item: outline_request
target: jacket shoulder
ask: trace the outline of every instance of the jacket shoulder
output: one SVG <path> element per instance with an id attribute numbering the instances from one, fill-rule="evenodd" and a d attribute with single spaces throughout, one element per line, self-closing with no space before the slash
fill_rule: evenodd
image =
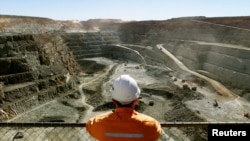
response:
<path id="1" fill-rule="evenodd" d="M 113 112 L 109 111 L 111 112 L 106 112 L 95 116 L 88 120 L 88 122 L 91 121 L 97 121 L 95 122 L 101 121 L 109 117 L 110 117 L 110 114 L 111 116 Z"/>

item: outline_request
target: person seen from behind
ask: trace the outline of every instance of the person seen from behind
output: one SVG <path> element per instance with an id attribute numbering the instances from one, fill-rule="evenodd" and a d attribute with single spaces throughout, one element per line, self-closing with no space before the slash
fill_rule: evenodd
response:
<path id="1" fill-rule="evenodd" d="M 141 141 L 157 141 L 161 134 L 162 130 L 160 123 L 158 121 L 151 117 L 138 112 L 134 109 L 136 104 L 138 103 L 138 99 L 140 95 L 140 89 L 138 86 L 136 81 L 129 75 L 124 74 L 116 78 L 110 91 L 112 100 L 116 107 L 114 111 L 112 111 L 102 114 L 96 116 L 88 120 L 86 124 L 86 129 L 92 137 L 100 141 L 134 141 L 132 140 Z"/>

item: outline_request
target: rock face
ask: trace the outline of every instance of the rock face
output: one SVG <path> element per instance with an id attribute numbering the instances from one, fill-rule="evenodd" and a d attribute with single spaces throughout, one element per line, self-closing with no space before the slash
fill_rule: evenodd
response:
<path id="1" fill-rule="evenodd" d="M 203 72 L 214 79 L 218 80 L 227 85 L 243 89 L 249 88 L 250 76 L 250 70 L 249 66 L 250 56 L 250 44 L 249 40 L 250 36 L 249 28 L 243 24 L 249 21 L 249 17 L 245 18 L 227 18 L 218 19 L 220 18 L 211 19 L 207 18 L 189 19 L 175 19 L 164 21 L 156 21 L 136 22 L 126 23 L 122 24 L 118 31 L 120 38 L 123 43 L 146 45 L 151 45 L 155 46 L 156 44 L 163 43 L 165 48 L 168 50 L 180 60 L 188 67 L 193 70 L 200 72 Z M 169 67 L 177 71 L 178 71 L 171 62 L 167 61 Z M 157 59 L 162 61 L 162 58 Z M 234 21 L 238 21 L 238 23 Z"/>
<path id="2" fill-rule="evenodd" d="M 223 83 L 238 88 L 245 89 L 250 87 L 249 83 L 250 75 L 250 66 L 248 65 L 250 61 L 250 49 L 244 48 L 231 47 L 227 44 L 217 44 L 207 43 L 205 44 L 193 42 L 174 41 L 170 41 L 165 44 L 166 48 L 178 57 L 188 67 L 201 73 L 204 72 L 208 72 L 204 74 L 211 78 L 218 80 Z"/>
<path id="3" fill-rule="evenodd" d="M 68 49 L 63 42 L 60 36 L 56 35 L 48 34 L 42 34 L 38 35 L 22 35 L 0 36 L 0 53 L 0 62 L 1 66 L 0 77 L 1 86 L 0 97 L 0 104 L 3 111 L 7 113 L 9 118 L 13 117 L 34 107 L 35 106 L 39 105 L 71 92 L 71 90 L 75 87 L 76 79 L 73 77 L 76 73 L 78 69 L 78 66 L 74 59 L 73 55 Z M 66 83 L 64 75 L 68 73 L 72 75 L 70 82 Z M 2 118 L 0 119 L 7 120 Z"/>
<path id="4" fill-rule="evenodd" d="M 155 46 L 161 44 L 181 61 L 190 69 L 202 73 L 227 85 L 235 88 L 246 89 L 250 87 L 250 36 L 249 27 L 244 24 L 238 24 L 248 21 L 247 19 L 229 24 L 229 20 L 234 22 L 235 18 L 222 20 L 205 18 L 204 17 L 193 19 L 174 19 L 163 21 L 119 22 L 105 25 L 98 28 L 98 32 L 72 33 L 61 32 L 64 31 L 74 31 L 73 26 L 69 27 L 61 22 L 57 22 L 50 19 L 28 19 L 23 17 L 26 22 L 20 17 L 14 21 L 24 22 L 19 24 L 11 24 L 12 19 L 6 20 L 7 24 L 0 20 L 0 61 L 0 109 L 4 114 L 0 115 L 0 120 L 5 120 L 41 104 L 45 103 L 58 97 L 64 96 L 76 92 L 76 85 L 79 81 L 75 78 L 80 70 L 89 73 L 95 72 L 92 70 L 102 70 L 103 66 L 98 64 L 91 67 L 92 62 L 86 59 L 96 57 L 106 57 L 111 59 L 137 62 L 144 65 L 159 66 L 168 67 L 175 72 L 179 71 L 175 64 Z M 76 28 L 86 28 L 86 23 L 81 26 L 79 21 Z M 89 27 L 92 24 L 88 24 L 88 29 L 96 29 L 96 27 Z M 30 21 L 33 21 L 32 26 L 29 26 Z M 20 32 L 26 34 L 15 34 Z M 166 69 L 166 74 L 170 71 Z M 83 32 L 88 30 L 82 29 Z M 96 26 L 100 24 L 93 24 Z"/>
<path id="5" fill-rule="evenodd" d="M 126 47 L 115 45 L 120 43 L 120 39 L 116 33 L 112 32 L 94 32 L 90 33 L 68 33 L 63 36 L 68 46 L 72 51 L 79 63 L 83 65 L 87 62 L 82 59 L 86 58 L 101 57 L 106 57 L 111 59 L 126 60 L 131 60 L 136 62 L 143 63 L 143 59 L 138 52 L 137 52 Z M 87 70 L 85 69 L 83 68 L 83 70 Z"/>

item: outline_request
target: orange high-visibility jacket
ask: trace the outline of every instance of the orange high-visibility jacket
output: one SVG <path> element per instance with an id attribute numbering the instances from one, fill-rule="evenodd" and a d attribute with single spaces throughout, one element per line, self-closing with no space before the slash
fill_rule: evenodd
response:
<path id="1" fill-rule="evenodd" d="M 162 131 L 160 123 L 158 121 L 151 117 L 137 112 L 133 109 L 131 108 L 116 108 L 115 111 L 102 114 L 92 118 L 86 123 L 86 129 L 90 134 L 91 136 L 100 141 L 152 141 L 156 141 L 159 137 Z"/>

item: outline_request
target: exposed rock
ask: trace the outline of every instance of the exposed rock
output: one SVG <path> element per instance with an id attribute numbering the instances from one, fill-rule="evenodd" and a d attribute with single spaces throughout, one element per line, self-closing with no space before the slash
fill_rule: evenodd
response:
<path id="1" fill-rule="evenodd" d="M 61 92 L 65 93 L 74 87 L 72 84 L 68 85 L 65 80 L 64 73 L 69 72 L 73 75 L 78 72 L 78 65 L 72 54 L 64 44 L 63 40 L 58 35 L 54 34 L 47 34 L 45 35 L 41 34 L 39 35 L 26 35 L 0 36 L 1 44 L 3 45 L 2 52 L 0 60 L 0 65 L 3 66 L 0 72 L 1 89 L 0 94 L 0 98 L 1 106 L 5 112 L 13 117 L 17 114 L 29 110 L 33 107 L 38 105 L 49 101 L 54 99 L 55 97 L 59 97 Z M 72 76 L 71 83 L 73 84 L 76 79 Z M 6 56 L 4 52 L 7 54 Z"/>
<path id="2" fill-rule="evenodd" d="M 245 112 L 244 115 L 244 117 L 249 118 L 250 118 L 250 113 L 249 112 Z"/>
<path id="3" fill-rule="evenodd" d="M 219 105 L 217 101 L 215 99 L 213 105 L 214 107 L 218 107 Z"/>
<path id="4" fill-rule="evenodd" d="M 149 106 L 153 106 L 154 105 L 154 101 L 150 100 L 152 101 L 149 101 L 148 105 L 149 103 Z"/>
<path id="5" fill-rule="evenodd" d="M 2 82 L 0 82 L 0 105 L 4 104 L 4 99 L 5 97 L 3 87 L 4 89 L 4 83 Z"/>
<path id="6" fill-rule="evenodd" d="M 64 23 L 45 18 L 12 17 L 11 22 L 4 25 L 0 22 L 0 29 L 2 32 L 0 36 L 0 81 L 4 83 L 0 87 L 0 100 L 1 110 L 0 121 L 6 120 L 14 117 L 37 106 L 60 97 L 78 100 L 83 96 L 76 92 L 77 85 L 90 78 L 90 83 L 83 89 L 86 94 L 86 103 L 94 107 L 93 110 L 108 110 L 112 108 L 112 103 L 103 101 L 109 98 L 108 91 L 102 84 L 107 82 L 112 73 L 117 71 L 115 64 L 124 63 L 122 70 L 126 71 L 126 73 L 141 73 L 143 70 L 148 75 L 155 78 L 150 80 L 157 82 L 150 85 L 145 84 L 144 92 L 149 94 L 150 100 L 156 97 L 173 101 L 170 105 L 173 109 L 163 112 L 164 120 L 169 121 L 206 121 L 203 118 L 196 115 L 202 116 L 204 110 L 199 110 L 191 111 L 188 107 L 184 106 L 184 102 L 191 100 L 200 100 L 204 98 L 196 91 L 197 87 L 190 88 L 185 82 L 190 80 L 198 84 L 198 87 L 206 87 L 206 82 L 201 79 L 182 73 L 177 64 L 161 52 L 166 49 L 190 69 L 198 72 L 202 72 L 206 76 L 226 84 L 231 88 L 246 89 L 250 87 L 250 74 L 249 57 L 250 35 L 249 30 L 245 29 L 231 28 L 227 26 L 229 22 L 224 22 L 214 18 L 184 18 L 161 21 L 150 21 L 130 22 L 122 23 L 118 21 L 115 22 L 105 21 L 72 22 Z M 155 107 L 159 104 L 155 99 L 145 104 L 143 101 L 146 96 L 140 98 L 139 104 L 135 107 L 142 112 Z M 90 60 L 90 58 L 102 57 L 116 60 L 112 65 Z M 40 121 L 64 122 L 65 120 L 63 116 L 50 116 Z M 240 22 L 233 22 L 230 26 L 250 28 Z M 182 81 L 183 91 L 176 86 L 171 83 L 178 83 L 179 77 Z M 83 33 L 64 33 L 61 31 L 80 31 Z M 245 91 L 239 96 L 248 97 L 249 91 Z M 81 81 L 76 78 L 80 71 L 85 74 L 81 76 Z M 160 43 L 164 44 L 160 49 L 156 49 L 155 45 Z M 215 99 L 212 106 L 220 108 L 218 103 Z M 208 22 L 222 23 L 222 27 Z M 131 62 L 144 65 L 131 66 Z M 78 111 L 82 112 L 84 111 L 82 107 L 77 107 Z M 99 77 L 94 76 L 96 73 L 104 74 Z M 140 76 L 141 81 L 145 82 L 144 76 Z M 175 76 L 170 83 L 170 75 Z M 244 117 L 249 117 L 249 113 L 244 113 Z M 25 18 L 25 22 L 20 23 L 23 18 Z M 85 32 L 87 31 L 99 31 L 97 32 Z M 108 66 L 113 66 L 110 70 Z"/>
<path id="7" fill-rule="evenodd" d="M 189 86 L 187 84 L 183 84 L 183 88 L 182 86 L 183 90 L 191 90 Z"/>
<path id="8" fill-rule="evenodd" d="M 191 89 L 192 91 L 196 91 L 197 89 L 197 87 L 192 87 Z"/>
<path id="9" fill-rule="evenodd" d="M 24 136 L 23 132 L 17 132 L 13 138 L 13 140 L 18 139 L 20 139 L 24 137 Z"/>

